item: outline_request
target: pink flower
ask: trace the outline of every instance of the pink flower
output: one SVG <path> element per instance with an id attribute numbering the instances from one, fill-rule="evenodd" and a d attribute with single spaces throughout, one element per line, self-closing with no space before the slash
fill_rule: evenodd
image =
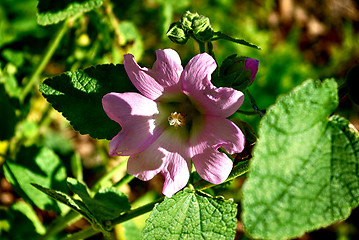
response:
<path id="1" fill-rule="evenodd" d="M 142 95 L 134 92 L 120 93 L 107 93 L 102 100 L 103 108 L 109 117 L 120 124 L 122 129 L 110 142 L 109 147 L 110 155 L 123 156 L 130 156 L 127 167 L 128 173 L 144 181 L 152 179 L 156 174 L 161 173 L 165 179 L 163 190 L 163 194 L 170 197 L 185 186 L 189 179 L 192 161 L 199 175 L 204 179 L 214 184 L 220 184 L 226 180 L 233 166 L 232 161 L 224 154 L 217 150 L 221 147 L 231 154 L 242 151 L 244 147 L 244 136 L 238 127 L 226 118 L 233 114 L 242 105 L 244 98 L 243 93 L 230 88 L 217 88 L 210 83 L 211 73 L 216 69 L 216 64 L 213 58 L 205 53 L 197 55 L 190 60 L 184 70 L 179 56 L 173 49 L 156 50 L 157 58 L 152 69 L 142 68 L 135 61 L 133 55 L 128 54 L 124 56 L 124 65 L 129 78 Z"/>

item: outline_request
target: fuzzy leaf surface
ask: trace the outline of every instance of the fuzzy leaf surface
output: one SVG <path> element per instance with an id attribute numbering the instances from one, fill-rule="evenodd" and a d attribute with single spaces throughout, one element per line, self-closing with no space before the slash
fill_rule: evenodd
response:
<path id="1" fill-rule="evenodd" d="M 155 206 L 147 221 L 142 234 L 142 239 L 150 240 L 169 239 L 189 239 L 198 240 L 202 239 L 211 240 L 225 239 L 231 240 L 235 238 L 236 217 L 237 209 L 236 205 L 233 201 L 220 198 L 215 198 L 186 188 L 170 198 L 166 198 L 163 202 Z"/>
<path id="2" fill-rule="evenodd" d="M 37 19 L 38 24 L 42 25 L 46 25 L 55 24 L 70 17 L 72 17 L 80 13 L 91 11 L 93 9 L 101 6 L 104 0 L 63 0 L 59 1 L 43 0 L 39 0 L 37 8 L 38 8 Z"/>
<path id="3" fill-rule="evenodd" d="M 259 130 L 259 139 L 255 147 L 250 166 L 248 178 L 243 187 L 242 218 L 246 233 L 257 239 L 285 239 L 298 237 L 305 233 L 331 224 L 348 217 L 352 209 L 359 205 L 359 141 L 357 133 L 349 127 L 349 122 L 342 117 L 336 116 L 329 117 L 338 104 L 337 85 L 333 78 L 323 82 L 308 80 L 287 95 L 280 97 L 275 105 L 270 108 L 263 118 Z"/>

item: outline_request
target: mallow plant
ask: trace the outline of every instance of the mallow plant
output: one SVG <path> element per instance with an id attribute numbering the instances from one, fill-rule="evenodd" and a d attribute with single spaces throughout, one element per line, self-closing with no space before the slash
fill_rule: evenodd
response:
<path id="1" fill-rule="evenodd" d="M 68 120 L 75 130 L 92 138 L 109 140 L 109 156 L 128 156 L 127 173 L 120 181 L 109 187 L 99 184 L 90 190 L 85 183 L 73 178 L 66 178 L 67 186 L 57 187 L 47 184 L 47 179 L 32 182 L 32 193 L 48 197 L 56 201 L 33 203 L 40 208 L 47 209 L 53 207 L 65 209 L 55 222 L 40 233 L 39 239 L 52 239 L 71 222 L 83 216 L 91 223 L 91 227 L 68 236 L 64 239 L 84 239 L 101 232 L 107 238 L 115 226 L 146 213 L 150 213 L 141 235 L 141 239 L 234 239 L 238 220 L 242 222 L 246 236 L 255 239 L 288 239 L 298 237 L 307 232 L 331 225 L 348 217 L 353 209 L 359 204 L 359 143 L 358 132 L 347 119 L 335 114 L 339 99 L 337 82 L 333 79 L 307 80 L 287 94 L 279 97 L 274 105 L 264 110 L 257 105 L 248 88 L 253 82 L 260 67 L 259 60 L 231 53 L 221 64 L 216 61 L 214 42 L 221 40 L 231 42 L 260 50 L 258 46 L 241 39 L 234 38 L 212 28 L 209 18 L 196 13 L 186 12 L 179 21 L 172 24 L 166 35 L 174 42 L 184 45 L 189 41 L 197 41 L 199 53 L 183 64 L 178 53 L 170 48 L 157 50 L 152 68 L 140 66 L 131 53 L 124 55 L 124 63 L 99 65 L 82 70 L 70 71 L 45 80 L 40 87 L 41 92 L 48 102 Z M 164 177 L 163 198 L 134 209 L 125 194 L 117 188 L 135 177 L 146 182 L 158 174 Z M 205 190 L 231 181 L 245 175 L 245 183 L 237 190 L 241 192 L 241 201 L 211 195 Z M 258 114 L 261 118 L 257 136 L 250 125 L 240 119 L 242 114 Z M 11 183 L 17 180 L 17 163 L 8 162 L 5 166 L 5 171 Z M 40 155 L 49 159 L 48 168 L 54 168 L 59 159 L 43 149 Z M 253 111 L 242 111 L 241 106 L 246 97 L 250 100 Z M 66 175 L 62 170 L 53 176 Z M 51 21 L 51 17 L 46 17 L 40 21 Z M 352 83 L 353 74 L 348 77 Z"/>

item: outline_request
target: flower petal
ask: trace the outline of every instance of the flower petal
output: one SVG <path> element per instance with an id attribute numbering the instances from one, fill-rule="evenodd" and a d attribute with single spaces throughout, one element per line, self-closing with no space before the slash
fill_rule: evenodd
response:
<path id="1" fill-rule="evenodd" d="M 157 174 L 161 171 L 163 164 L 164 164 L 165 154 L 159 150 L 157 145 L 152 144 L 152 145 L 141 153 L 130 156 L 127 165 L 127 172 L 135 177 L 140 179 L 144 181 L 147 181 L 153 178 Z"/>
<path id="2" fill-rule="evenodd" d="M 129 93 L 110 93 L 105 95 L 102 100 L 103 107 L 109 118 L 117 122 L 121 125 L 122 129 L 110 142 L 109 146 L 110 154 L 111 155 L 129 156 L 140 152 L 144 150 L 158 138 L 163 131 L 163 128 L 159 127 L 158 107 L 157 103 L 137 93 L 127 92 Z"/>
<path id="3" fill-rule="evenodd" d="M 164 88 L 161 84 L 159 84 L 148 72 L 150 71 L 146 68 L 141 68 L 136 62 L 133 55 L 131 54 L 127 54 L 125 55 L 124 56 L 124 66 L 127 74 L 131 81 L 138 90 L 146 97 L 152 100 L 154 100 L 161 96 L 163 92 Z"/>
<path id="4" fill-rule="evenodd" d="M 183 68 L 181 65 L 181 60 L 177 52 L 171 49 L 167 49 L 163 50 L 160 49 L 156 51 L 157 59 L 153 66 L 153 69 L 142 68 L 138 65 L 134 59 L 133 55 L 127 53 L 124 57 L 124 63 L 125 69 L 130 79 L 137 89 L 145 96 L 153 100 L 157 99 L 165 92 L 181 92 L 181 87 L 179 81 L 182 70 L 183 72 Z"/>
<path id="5" fill-rule="evenodd" d="M 169 152 L 167 156 L 168 159 L 166 167 L 163 168 L 161 172 L 165 179 L 162 193 L 166 196 L 170 197 L 177 192 L 186 186 L 190 176 L 190 172 L 191 166 L 189 156 L 186 160 L 180 153 L 173 152 Z"/>
<path id="6" fill-rule="evenodd" d="M 142 152 L 130 157 L 127 167 L 127 172 L 132 175 L 142 180 L 146 181 L 154 177 L 157 173 L 161 172 L 165 179 L 163 190 L 163 194 L 170 197 L 185 186 L 188 182 L 190 171 L 190 165 L 189 148 L 186 139 L 178 135 L 175 128 L 168 128 L 163 133 L 152 145 Z"/>
<path id="7" fill-rule="evenodd" d="M 244 96 L 242 92 L 229 88 L 224 87 L 216 88 L 210 81 L 211 75 L 216 68 L 216 64 L 214 59 L 206 53 L 199 54 L 192 58 L 186 66 L 181 76 L 182 89 L 184 93 L 194 100 L 197 106 L 202 113 L 217 116 L 227 117 L 233 114 L 242 104 L 244 100 Z"/>
<path id="8" fill-rule="evenodd" d="M 232 168 L 232 161 L 224 154 L 219 152 L 218 148 L 223 147 L 229 154 L 233 154 L 237 152 L 241 152 L 244 148 L 245 139 L 243 134 L 239 128 L 229 120 L 224 118 L 206 115 L 204 117 L 204 125 L 196 133 L 192 134 L 190 138 L 191 154 L 192 160 L 197 171 L 202 178 L 214 184 L 222 183 L 228 176 Z"/>
<path id="9" fill-rule="evenodd" d="M 157 59 L 153 66 L 154 67 L 150 71 L 154 79 L 161 85 L 166 88 L 166 92 L 169 90 L 168 87 L 177 91 L 181 91 L 181 87 L 179 83 L 180 76 L 183 70 L 183 68 L 181 64 L 181 60 L 177 52 L 171 49 L 166 49 L 162 50 L 156 50 Z"/>
<path id="10" fill-rule="evenodd" d="M 216 150 L 212 148 L 207 148 L 201 153 L 196 155 L 191 159 L 199 175 L 205 180 L 214 184 L 219 184 L 224 182 L 228 177 L 232 169 L 233 165 L 232 160 L 227 157 L 224 153 L 221 153 Z"/>

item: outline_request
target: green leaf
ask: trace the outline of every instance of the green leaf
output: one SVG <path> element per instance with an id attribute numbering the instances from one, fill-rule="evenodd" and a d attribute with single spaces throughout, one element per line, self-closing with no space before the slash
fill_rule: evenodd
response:
<path id="1" fill-rule="evenodd" d="M 49 189 L 33 183 L 32 185 L 52 198 L 70 207 L 70 208 L 84 216 L 95 227 L 101 228 L 103 230 L 107 231 L 111 230 L 112 226 L 110 221 L 120 216 L 125 211 L 129 210 L 131 207 L 126 196 L 121 192 L 114 188 L 106 188 L 102 189 L 93 196 L 95 197 L 91 197 L 86 186 L 75 179 L 68 177 L 67 181 L 69 189 L 79 196 L 80 200 L 72 198 L 71 196 L 60 191 Z"/>
<path id="2" fill-rule="evenodd" d="M 127 51 L 134 55 L 135 59 L 140 59 L 144 50 L 143 47 L 143 43 L 141 35 L 138 30 L 136 26 L 133 22 L 129 21 L 121 21 L 119 25 L 118 24 L 120 39 L 120 44 L 127 47 Z"/>
<path id="3" fill-rule="evenodd" d="M 146 222 L 146 225 L 143 231 L 142 238 L 147 240 L 156 239 L 194 239 L 198 240 L 203 239 L 211 239 L 215 240 L 222 239 L 234 239 L 235 236 L 236 218 L 237 209 L 232 200 L 224 200 L 221 198 L 214 198 L 199 192 L 195 192 L 187 188 L 170 198 L 166 198 L 163 202 L 157 205 Z"/>
<path id="4" fill-rule="evenodd" d="M 68 178 L 67 181 L 69 187 L 74 193 L 78 194 L 87 208 L 94 216 L 98 220 L 103 221 L 108 220 L 112 220 L 119 216 L 125 211 L 130 210 L 131 207 L 128 201 L 127 196 L 115 188 L 104 188 L 95 194 L 93 198 L 89 195 L 86 186 L 75 179 L 71 178 Z"/>
<path id="5" fill-rule="evenodd" d="M 95 218 L 87 208 L 83 202 L 79 200 L 75 199 L 60 191 L 55 190 L 42 187 L 43 186 L 33 183 L 32 184 L 32 185 L 55 200 L 56 200 L 68 206 L 68 207 L 84 216 L 87 220 L 93 224 L 100 224 L 98 223 L 97 223 Z"/>
<path id="6" fill-rule="evenodd" d="M 259 139 L 255 147 L 250 166 L 248 178 L 243 187 L 242 218 L 246 233 L 254 238 L 271 239 L 286 239 L 300 236 L 305 232 L 321 228 L 348 217 L 352 209 L 359 204 L 359 177 L 357 171 L 359 164 L 359 139 L 357 133 L 350 129 L 348 121 L 338 116 L 328 117 L 338 105 L 337 86 L 335 80 L 331 79 L 323 82 L 308 80 L 289 94 L 278 99 L 277 103 L 269 109 L 262 120 L 259 131 Z"/>
<path id="7" fill-rule="evenodd" d="M 1 118 L 0 116 L 0 124 L 1 128 L 0 135 L 0 141 L 9 139 L 14 135 L 16 123 L 16 117 L 15 110 L 11 104 L 9 99 L 5 91 L 4 85 L 0 83 L 0 109 L 2 116 Z"/>
<path id="8" fill-rule="evenodd" d="M 77 14 L 90 11 L 101 6 L 104 0 L 63 0 L 59 1 L 43 0 L 39 0 L 37 8 L 38 8 L 37 20 L 38 24 L 42 25 L 46 25 L 55 24 L 68 18 L 77 15 Z"/>
<path id="9" fill-rule="evenodd" d="M 138 92 L 129 79 L 126 73 L 123 65 L 102 65 L 72 72 L 68 72 L 52 78 L 47 79 L 40 85 L 40 90 L 43 94 L 56 110 L 60 111 L 70 122 L 73 127 L 82 134 L 89 134 L 92 138 L 107 139 L 112 139 L 121 129 L 120 125 L 108 118 L 102 107 L 102 97 L 109 92 Z"/>
<path id="10" fill-rule="evenodd" d="M 44 234 L 46 230 L 38 218 L 35 212 L 30 205 L 24 202 L 20 201 L 13 204 L 9 207 L 8 211 L 1 214 L 1 220 L 6 214 L 6 218 L 8 225 L 7 229 L 2 228 L 2 224 L 0 220 L 0 234 L 1 239 L 37 239 L 40 235 Z M 1 230 L 6 230 L 2 232 Z"/>
<path id="11" fill-rule="evenodd" d="M 25 59 L 24 54 L 23 52 L 14 50 L 9 48 L 2 50 L 1 54 L 5 60 L 12 63 L 13 64 L 17 67 L 21 67 L 23 64 Z"/>
<path id="12" fill-rule="evenodd" d="M 48 188 L 52 188 L 63 191 L 67 191 L 65 182 L 66 176 L 66 170 L 59 158 L 54 152 L 47 148 L 30 147 L 26 148 L 25 147 L 20 150 L 15 162 L 7 160 L 4 165 L 5 176 L 12 185 L 19 195 L 29 202 L 34 204 L 41 209 L 50 210 L 58 212 L 61 210 L 61 206 L 59 206 L 57 202 L 43 194 L 38 194 L 31 185 L 31 183 L 36 183 Z"/>
<path id="13" fill-rule="evenodd" d="M 218 38 L 211 40 L 217 40 L 221 39 L 226 40 L 239 44 L 253 48 L 258 49 L 256 50 L 261 50 L 261 48 L 252 43 L 247 42 L 246 40 L 233 38 L 227 35 L 220 32 L 215 32 L 215 34 L 217 37 Z"/>
<path id="14" fill-rule="evenodd" d="M 133 220 L 128 221 L 124 222 L 121 224 L 124 230 L 124 236 L 126 240 L 137 240 L 141 239 L 141 229 L 137 226 Z"/>

